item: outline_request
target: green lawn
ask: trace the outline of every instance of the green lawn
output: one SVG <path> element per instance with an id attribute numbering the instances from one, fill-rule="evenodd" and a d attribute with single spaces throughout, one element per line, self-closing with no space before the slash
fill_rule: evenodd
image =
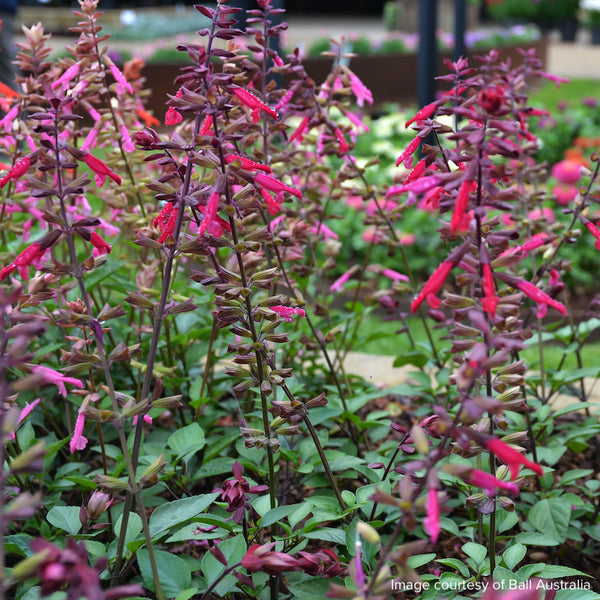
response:
<path id="1" fill-rule="evenodd" d="M 395 333 L 403 327 L 397 321 L 386 322 L 375 316 L 370 316 L 362 323 L 359 334 L 366 340 L 360 346 L 361 351 L 372 354 L 398 356 L 412 349 L 406 333 Z M 547 343 L 543 345 L 544 359 L 547 368 L 557 369 L 564 352 L 558 344 Z M 585 345 L 582 351 L 582 357 L 583 367 L 591 367 L 597 365 L 600 355 L 600 342 L 593 342 Z M 423 324 L 419 319 L 411 317 L 408 322 L 413 338 L 417 344 L 427 342 L 427 336 Z M 540 356 L 538 344 L 535 343 L 522 352 L 522 357 L 531 368 L 537 368 Z M 451 341 L 441 339 L 449 333 L 445 330 L 435 329 L 429 327 L 435 344 L 440 348 L 449 346 Z M 576 355 L 569 350 L 562 369 L 572 370 L 577 368 Z"/>
<path id="2" fill-rule="evenodd" d="M 584 98 L 589 97 L 596 98 L 600 98 L 600 80 L 582 79 L 573 79 L 567 84 L 563 84 L 558 88 L 554 82 L 546 81 L 531 92 L 530 97 L 530 102 L 533 107 L 544 107 L 552 113 L 556 111 L 558 105 L 562 102 L 567 101 L 570 106 L 578 106 Z"/>

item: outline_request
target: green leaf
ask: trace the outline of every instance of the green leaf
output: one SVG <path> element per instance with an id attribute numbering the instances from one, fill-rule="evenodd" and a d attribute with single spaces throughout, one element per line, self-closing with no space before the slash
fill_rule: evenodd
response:
<path id="1" fill-rule="evenodd" d="M 303 505 L 300 503 L 290 505 L 277 507 L 268 511 L 261 520 L 260 525 L 262 527 L 266 527 L 278 522 L 287 517 Z"/>
<path id="2" fill-rule="evenodd" d="M 29 545 L 33 537 L 26 534 L 13 534 L 5 537 L 4 542 L 4 546 L 5 552 L 19 555 L 23 557 L 29 556 L 33 553 Z"/>
<path id="3" fill-rule="evenodd" d="M 553 538 L 547 535 L 541 533 L 531 532 L 523 532 L 516 535 L 514 539 L 517 543 L 521 543 L 526 545 L 543 546 L 557 546 L 560 542 Z"/>
<path id="4" fill-rule="evenodd" d="M 327 527 L 323 527 L 311 532 L 309 532 L 304 534 L 306 538 L 311 539 L 315 539 L 330 542 L 341 545 L 345 545 L 346 541 L 344 532 L 340 529 L 329 528 Z"/>
<path id="5" fill-rule="evenodd" d="M 597 593 L 590 589 L 575 588 L 577 589 L 566 589 L 558 590 L 554 600 L 600 600 L 600 594 Z"/>
<path id="6" fill-rule="evenodd" d="M 288 521 L 292 530 L 305 518 L 310 514 L 313 508 L 313 503 L 309 500 L 300 504 L 296 511 L 288 516 Z"/>
<path id="7" fill-rule="evenodd" d="M 541 577 L 549 579 L 566 577 L 573 576 L 577 576 L 590 577 L 590 576 L 580 571 L 573 568 L 557 565 L 545 565 L 540 571 L 535 574 Z"/>
<path id="8" fill-rule="evenodd" d="M 594 472 L 593 470 L 589 469 L 573 469 L 564 473 L 560 480 L 559 485 L 563 486 L 572 483 L 578 479 L 586 477 Z"/>
<path id="9" fill-rule="evenodd" d="M 409 351 L 399 356 L 395 359 L 393 363 L 393 367 L 398 367 L 403 366 L 409 364 L 417 367 L 422 368 L 427 365 L 428 359 L 428 355 L 423 352 L 417 351 Z"/>
<path id="10" fill-rule="evenodd" d="M 408 566 L 414 569 L 418 568 L 427 564 L 431 562 L 436 557 L 436 553 L 426 553 L 428 554 L 413 555 L 408 558 L 407 561 Z"/>
<path id="11" fill-rule="evenodd" d="M 76 535 L 81 530 L 82 525 L 79 519 L 80 507 L 64 506 L 55 506 L 47 513 L 47 521 L 52 525 L 65 531 L 71 535 Z"/>
<path id="12" fill-rule="evenodd" d="M 224 473 L 230 473 L 235 460 L 229 457 L 220 457 L 209 461 L 202 465 L 195 474 L 195 478 L 198 479 L 211 477 L 215 475 L 220 475 Z"/>
<path id="13" fill-rule="evenodd" d="M 175 598 L 175 600 L 188 600 L 198 594 L 201 591 L 197 588 L 189 588 L 191 589 L 184 590 L 178 594 Z"/>
<path id="14" fill-rule="evenodd" d="M 517 543 L 508 548 L 502 555 L 503 561 L 507 568 L 512 571 L 523 559 L 527 553 L 527 549 L 525 545 Z"/>
<path id="15" fill-rule="evenodd" d="M 293 598 L 299 600 L 314 600 L 318 598 L 325 598 L 329 587 L 329 580 L 319 577 L 314 577 L 310 579 L 294 585 L 289 585 L 289 590 Z"/>
<path id="16" fill-rule="evenodd" d="M 192 586 L 192 582 L 191 571 L 185 560 L 180 557 L 165 551 L 154 550 L 156 565 L 161 586 L 166 598 L 177 597 L 179 593 L 189 590 Z M 137 554 L 137 561 L 142 575 L 144 587 L 148 588 L 155 592 L 153 576 L 147 549 L 140 549 Z"/>
<path id="17" fill-rule="evenodd" d="M 560 543 L 565 541 L 568 528 L 571 516 L 571 505 L 569 501 L 561 498 L 547 498 L 536 503 L 531 509 L 528 516 L 529 522 L 540 532 L 550 537 Z"/>
<path id="18" fill-rule="evenodd" d="M 155 509 L 150 518 L 149 523 L 150 534 L 153 539 L 167 531 L 173 527 L 181 524 L 193 518 L 204 511 L 218 497 L 218 492 L 206 494 L 181 499 L 166 503 L 161 505 Z"/>
<path id="19" fill-rule="evenodd" d="M 473 559 L 478 567 L 482 565 L 487 555 L 487 549 L 485 546 L 472 542 L 467 542 L 462 546 L 462 550 L 465 554 Z"/>
<path id="20" fill-rule="evenodd" d="M 127 545 L 135 540 L 142 531 L 142 524 L 141 519 L 137 513 L 131 512 L 129 516 L 125 538 L 125 545 Z M 118 538 L 120 533 L 122 521 L 122 515 L 120 515 L 114 525 L 115 537 Z"/>
<path id="21" fill-rule="evenodd" d="M 168 438 L 167 445 L 176 452 L 178 458 L 186 457 L 187 460 L 194 454 L 200 450 L 205 446 L 205 435 L 203 430 L 197 422 L 194 422 L 176 431 Z"/>
<path id="22" fill-rule="evenodd" d="M 437 559 L 436 563 L 437 562 L 441 564 L 449 567 L 458 570 L 461 575 L 465 578 L 468 578 L 470 574 L 469 570 L 465 563 L 458 559 L 450 558 L 448 559 Z"/>
<path id="23" fill-rule="evenodd" d="M 588 525 L 583 528 L 584 533 L 585 533 L 595 540 L 600 541 L 600 525 Z"/>

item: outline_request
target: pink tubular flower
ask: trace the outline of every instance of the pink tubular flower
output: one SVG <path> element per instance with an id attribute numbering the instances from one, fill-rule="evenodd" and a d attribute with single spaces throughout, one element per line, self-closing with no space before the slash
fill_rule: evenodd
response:
<path id="1" fill-rule="evenodd" d="M 283 306 L 273 306 L 269 308 L 278 314 L 284 320 L 288 322 L 293 322 L 293 316 L 297 315 L 301 317 L 305 317 L 305 311 L 300 308 L 289 307 Z"/>
<path id="2" fill-rule="evenodd" d="M 483 290 L 484 296 L 482 299 L 482 305 L 485 311 L 492 317 L 494 317 L 499 300 L 496 294 L 493 276 L 490 264 L 485 263 L 482 267 L 483 273 Z"/>
<path id="3" fill-rule="evenodd" d="M 180 112 L 173 107 L 169 107 L 165 115 L 164 121 L 166 126 L 171 126 L 179 124 L 183 121 L 183 117 Z"/>
<path id="4" fill-rule="evenodd" d="M 269 190 L 275 192 L 286 192 L 291 194 L 300 199 L 302 199 L 302 193 L 298 190 L 287 185 L 274 178 L 262 173 L 259 173 L 254 176 L 254 182 Z"/>
<path id="5" fill-rule="evenodd" d="M 419 179 L 423 174 L 427 168 L 426 159 L 421 159 L 409 173 L 403 183 L 405 185 L 409 184 Z"/>
<path id="6" fill-rule="evenodd" d="M 54 90 L 63 84 L 67 84 L 78 75 L 80 67 L 79 63 L 75 63 L 65 70 L 65 72 L 58 79 L 53 82 L 51 86 L 52 90 Z"/>
<path id="7" fill-rule="evenodd" d="M 438 105 L 438 101 L 430 103 L 417 112 L 413 118 L 406 122 L 405 126 L 407 129 L 411 123 L 415 122 L 420 125 L 423 121 L 431 116 L 435 111 Z"/>
<path id="8" fill-rule="evenodd" d="M 295 92 L 295 87 L 291 87 L 284 95 L 275 106 L 274 109 L 275 112 L 279 111 L 282 108 L 287 105 L 293 96 Z"/>
<path id="9" fill-rule="evenodd" d="M 596 225 L 584 217 L 580 217 L 583 222 L 590 232 L 596 239 L 595 245 L 596 249 L 600 250 L 600 231 Z"/>
<path id="10" fill-rule="evenodd" d="M 21 159 L 14 164 L 9 170 L 7 174 L 0 180 L 0 189 L 4 188 L 10 180 L 18 181 L 22 176 L 26 174 L 29 169 L 31 165 L 30 158 L 26 156 Z"/>
<path id="11" fill-rule="evenodd" d="M 0 281 L 6 279 L 15 269 L 19 269 L 20 274 L 23 278 L 27 278 L 27 268 L 31 265 L 33 261 L 41 257 L 45 250 L 41 248 L 40 244 L 34 243 L 24 249 L 15 259 L 11 264 L 5 267 L 0 270 Z"/>
<path id="12" fill-rule="evenodd" d="M 429 536 L 432 544 L 436 544 L 441 529 L 440 524 L 440 510 L 438 494 L 437 490 L 434 488 L 429 488 L 428 491 L 426 505 L 426 510 L 427 516 L 423 519 L 423 524 L 425 531 Z"/>
<path id="13" fill-rule="evenodd" d="M 88 133 L 80 149 L 84 152 L 88 152 L 91 148 L 95 146 L 98 133 L 97 127 L 92 127 Z"/>
<path id="14" fill-rule="evenodd" d="M 161 234 L 158 240 L 162 244 L 167 238 L 173 234 L 175 228 L 178 211 L 171 202 L 167 202 L 163 207 L 157 217 L 153 221 L 153 226 L 159 228 Z"/>
<path id="15" fill-rule="evenodd" d="M 16 426 L 18 426 L 33 410 L 40 402 L 40 398 L 37 399 L 30 403 L 26 403 L 25 407 L 21 410 L 19 414 L 17 419 Z M 15 438 L 15 431 L 11 431 L 9 438 L 12 440 L 16 439 Z"/>
<path id="16" fill-rule="evenodd" d="M 521 465 L 531 469 L 541 477 L 543 474 L 543 468 L 538 464 L 533 462 L 498 438 L 491 438 L 486 443 L 487 448 L 499 459 L 509 467 L 511 474 L 511 479 L 514 480 L 518 476 Z"/>
<path id="17" fill-rule="evenodd" d="M 267 206 L 267 209 L 270 215 L 276 215 L 281 209 L 281 204 L 268 192 L 264 189 L 259 190 Z"/>
<path id="18" fill-rule="evenodd" d="M 528 241 L 523 244 L 513 248 L 506 250 L 499 255 L 501 257 L 507 255 L 511 255 L 522 252 L 523 256 L 527 256 L 528 252 L 541 246 L 545 244 L 549 234 L 544 233 L 540 233 L 532 236 Z"/>
<path id="19" fill-rule="evenodd" d="M 407 282 L 410 280 L 407 276 L 389 268 L 386 268 L 381 271 L 381 274 L 390 279 L 396 282 L 401 281 Z"/>
<path id="20" fill-rule="evenodd" d="M 199 135 L 212 135 L 211 129 L 213 126 L 213 117 L 212 115 L 208 115 L 204 120 L 201 127 L 199 131 Z"/>
<path id="21" fill-rule="evenodd" d="M 566 316 L 567 314 L 567 309 L 563 304 L 549 296 L 532 283 L 524 280 L 519 281 L 521 282 L 516 283 L 516 287 L 520 290 L 527 296 L 538 304 L 551 306 L 557 310 L 561 315 Z"/>
<path id="22" fill-rule="evenodd" d="M 120 128 L 123 145 L 123 149 L 127 152 L 130 153 L 134 151 L 135 147 L 132 140 L 128 130 L 124 123 L 121 123 Z"/>
<path id="23" fill-rule="evenodd" d="M 330 291 L 333 293 L 338 293 L 343 291 L 345 285 L 352 275 L 356 270 L 356 267 L 353 267 L 347 271 L 334 282 L 330 287 Z"/>
<path id="24" fill-rule="evenodd" d="M 349 151 L 349 147 L 347 142 L 343 134 L 339 128 L 335 128 L 335 134 L 338 141 L 338 150 L 340 154 L 343 154 Z"/>
<path id="25" fill-rule="evenodd" d="M 465 180 L 461 184 L 455 204 L 451 222 L 451 234 L 455 234 L 461 223 L 469 201 L 469 195 L 472 184 L 472 180 Z"/>
<path id="26" fill-rule="evenodd" d="M 369 132 L 370 130 L 368 126 L 355 114 L 349 110 L 344 112 L 344 115 L 359 129 L 361 128 L 365 130 L 365 132 Z"/>
<path id="27" fill-rule="evenodd" d="M 123 95 L 127 91 L 133 95 L 133 90 L 132 88 L 116 65 L 110 64 L 110 69 L 113 76 L 117 83 L 116 89 L 117 95 Z"/>
<path id="28" fill-rule="evenodd" d="M 486 472 L 475 469 L 474 468 L 469 475 L 469 480 L 471 484 L 483 489 L 485 493 L 489 496 L 495 495 L 498 489 L 502 489 L 515 495 L 519 495 L 519 489 L 516 484 L 509 482 L 505 482 Z"/>
<path id="29" fill-rule="evenodd" d="M 90 232 L 90 241 L 94 247 L 98 252 L 98 254 L 109 254 L 113 251 L 111 247 L 101 236 L 94 232 Z"/>
<path id="30" fill-rule="evenodd" d="M 241 103 L 247 106 L 252 110 L 251 114 L 254 123 L 257 123 L 260 117 L 260 112 L 261 110 L 265 112 L 275 119 L 278 118 L 277 112 L 265 104 L 250 92 L 240 87 L 234 86 L 232 89 L 233 94 L 239 99 Z"/>
<path id="31" fill-rule="evenodd" d="M 330 239 L 339 240 L 338 234 L 336 233 L 323 223 L 320 223 L 317 227 L 316 225 L 311 228 L 311 232 L 315 235 L 322 235 L 327 242 Z"/>
<path id="32" fill-rule="evenodd" d="M 202 221 L 198 230 L 198 237 L 202 236 L 209 226 L 215 219 L 217 213 L 220 196 L 219 192 L 213 192 L 207 201 L 206 208 L 204 212 L 204 217 Z"/>
<path id="33" fill-rule="evenodd" d="M 70 443 L 70 451 L 72 454 L 77 450 L 84 450 L 88 442 L 87 438 L 83 437 L 83 431 L 85 423 L 85 419 L 84 415 L 81 411 L 78 415 L 75 425 L 73 434 Z"/>
<path id="34" fill-rule="evenodd" d="M 412 168 L 412 156 L 421 143 L 422 139 L 421 137 L 417 136 L 410 143 L 404 151 L 398 158 L 396 162 L 396 167 L 403 163 L 406 168 Z"/>
<path id="35" fill-rule="evenodd" d="M 569 79 L 551 74 L 546 72 L 541 72 L 540 75 L 541 76 L 555 83 L 557 88 L 563 83 L 569 83 Z"/>
<path id="36" fill-rule="evenodd" d="M 310 121 L 310 117 L 306 115 L 303 119 L 292 135 L 290 136 L 289 141 L 297 140 L 298 142 L 302 142 L 304 138 L 304 134 Z"/>
<path id="37" fill-rule="evenodd" d="M 360 79 L 360 78 L 353 73 L 351 73 L 350 76 L 351 86 L 351 90 L 357 99 L 357 103 L 360 107 L 364 106 L 365 101 L 369 104 L 373 104 L 373 97 L 372 93 L 364 84 Z"/>
<path id="38" fill-rule="evenodd" d="M 264 165 L 256 162 L 252 160 L 235 154 L 231 154 L 225 157 L 226 163 L 231 163 L 237 160 L 241 163 L 242 168 L 249 170 L 257 170 L 262 171 L 266 173 L 271 173 L 271 169 L 268 165 Z"/>
<path id="39" fill-rule="evenodd" d="M 15 104 L 6 114 L 0 121 L 0 128 L 1 126 L 6 134 L 12 131 L 13 124 L 19 113 L 19 105 Z"/>
<path id="40" fill-rule="evenodd" d="M 66 376 L 50 368 L 39 365 L 33 365 L 31 368 L 32 373 L 40 377 L 43 381 L 45 383 L 53 384 L 57 386 L 61 395 L 66 398 L 67 394 L 65 383 L 71 384 L 81 389 L 84 387 L 83 383 L 78 379 Z"/>
<path id="41" fill-rule="evenodd" d="M 422 302 L 427 298 L 430 305 L 432 300 L 443 284 L 450 273 L 455 264 L 454 262 L 447 260 L 441 263 L 428 280 L 420 293 L 411 305 L 411 312 L 414 314 Z M 437 304 L 435 300 L 433 304 Z"/>
<path id="42" fill-rule="evenodd" d="M 98 187 L 102 187 L 109 176 L 115 183 L 121 185 L 121 177 L 115 173 L 102 161 L 91 154 L 87 153 L 83 156 L 83 160 L 87 165 L 95 174 L 95 182 Z"/>

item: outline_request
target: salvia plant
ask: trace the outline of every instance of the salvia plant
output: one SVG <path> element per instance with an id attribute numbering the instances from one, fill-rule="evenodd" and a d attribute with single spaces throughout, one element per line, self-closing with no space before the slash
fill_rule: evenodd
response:
<path id="1" fill-rule="evenodd" d="M 600 508 L 594 445 L 599 428 L 588 393 L 599 367 L 584 367 L 581 350 L 599 323 L 595 299 L 580 320 L 569 317 L 565 275 L 572 265 L 560 255 L 566 245 L 600 243 L 600 231 L 594 221 L 598 159 L 567 177 L 582 184 L 557 223 L 544 212 L 548 165 L 536 161 L 535 120 L 544 114 L 528 104 L 527 82 L 546 75 L 534 53 L 523 53 L 521 65 L 504 64 L 494 50 L 474 65 L 447 62 L 446 91 L 406 122 L 409 144 L 397 149 L 396 174 L 382 185 L 377 156 L 365 162 L 352 153 L 359 135 L 370 128 L 365 109 L 374 98 L 350 68 L 344 42 L 331 44 L 331 74 L 321 83 L 308 76 L 297 51 L 282 57 L 275 42 L 287 26 L 269 0 L 250 11 L 245 33 L 237 29 L 236 10 L 224 1 L 195 8 L 209 23 L 194 42 L 176 48 L 191 59 L 174 77 L 177 92 L 166 100 L 164 115 L 153 115 L 144 108 L 148 93 L 139 59 L 119 67 L 110 59 L 95 0 L 79 0 L 77 41 L 53 63 L 42 24 L 26 29 L 19 50 L 19 93 L 5 88 L 0 136 L 7 168 L 2 178 L 0 332 L 2 484 L 0 588 L 4 597 L 37 598 L 353 598 L 423 597 L 550 598 L 573 591 L 592 599 L 591 558 L 598 549 Z M 376 310 L 396 334 L 398 365 L 413 365 L 407 382 L 384 391 L 345 370 L 347 354 L 360 348 Z M 428 229 L 440 235 L 424 282 L 410 265 L 408 214 L 424 210 Z M 349 252 L 343 230 L 361 223 L 368 248 L 360 255 Z M 565 346 L 559 365 L 546 364 L 543 344 L 550 339 Z M 522 354 L 534 345 L 540 358 L 528 365 Z M 574 397 L 575 404 L 556 409 L 557 395 Z"/>

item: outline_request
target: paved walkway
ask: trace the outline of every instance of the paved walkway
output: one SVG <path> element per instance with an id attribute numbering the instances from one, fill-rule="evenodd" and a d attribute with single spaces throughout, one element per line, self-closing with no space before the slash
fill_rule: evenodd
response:
<path id="1" fill-rule="evenodd" d="M 374 41 L 383 39 L 386 35 L 380 17 L 361 17 L 303 16 L 291 15 L 286 18 L 289 26 L 285 36 L 287 47 L 307 48 L 313 40 L 326 36 L 338 40 L 343 36 L 350 38 L 356 36 L 365 36 Z M 558 76 L 578 78 L 600 79 L 600 46 L 591 46 L 589 32 L 582 28 L 575 43 L 561 43 L 556 32 L 551 35 L 548 53 L 548 71 Z M 113 41 L 109 44 L 116 49 L 134 50 L 138 47 L 149 44 L 146 42 Z M 175 45 L 182 42 L 182 37 L 191 41 L 199 40 L 195 34 L 184 35 L 161 41 L 161 45 L 171 42 Z M 72 38 L 53 37 L 50 45 L 56 49 L 62 49 L 67 41 L 72 42 Z M 36 15 L 36 20 L 44 17 L 42 8 Z"/>

